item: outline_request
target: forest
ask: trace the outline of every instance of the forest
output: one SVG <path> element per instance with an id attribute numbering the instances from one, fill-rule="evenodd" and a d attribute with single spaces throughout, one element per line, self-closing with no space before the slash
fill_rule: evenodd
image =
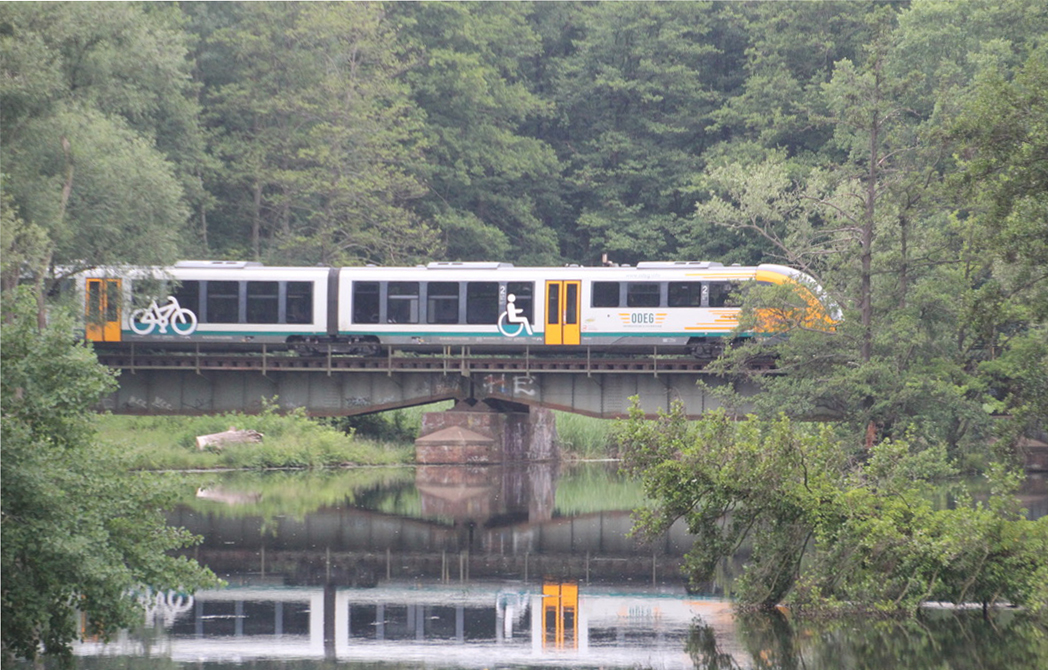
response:
<path id="1" fill-rule="evenodd" d="M 955 468 L 984 469 L 994 460 L 1016 465 L 1024 439 L 1045 439 L 1048 387 L 1048 5 L 1042 0 L 913 1 L 909 2 L 532 2 L 0 3 L 0 173 L 4 324 L 28 318 L 25 305 L 10 297 L 19 283 L 35 284 L 38 305 L 62 275 L 92 266 L 169 263 L 179 258 L 235 259 L 294 265 L 412 264 L 432 260 L 499 260 L 523 265 L 680 260 L 787 264 L 813 276 L 843 315 L 836 329 L 813 329 L 791 316 L 789 294 L 753 290 L 747 304 L 780 309 L 790 337 L 739 348 L 718 363 L 726 374 L 756 375 L 765 389 L 755 413 L 769 419 L 832 411 L 853 445 L 904 444 L 914 455 L 942 449 Z M 746 361 L 774 346 L 778 374 L 753 373 Z M 5 462 L 9 425 L 25 399 L 5 384 Z"/>
<path id="2" fill-rule="evenodd" d="M 843 310 L 846 326 L 832 336 L 794 337 L 793 351 L 779 351 L 789 390 L 770 404 L 798 417 L 818 405 L 853 417 L 855 426 L 888 436 L 915 427 L 952 447 L 987 436 L 987 416 L 1015 417 L 1013 436 L 1042 430 L 1048 404 L 1045 322 L 1048 308 L 1048 8 L 1035 0 L 955 2 L 500 3 L 0 3 L 4 286 L 82 268 L 122 263 L 161 264 L 188 257 L 303 265 L 411 264 L 429 260 L 496 260 L 525 265 L 691 259 L 738 263 L 779 262 L 808 271 Z"/>

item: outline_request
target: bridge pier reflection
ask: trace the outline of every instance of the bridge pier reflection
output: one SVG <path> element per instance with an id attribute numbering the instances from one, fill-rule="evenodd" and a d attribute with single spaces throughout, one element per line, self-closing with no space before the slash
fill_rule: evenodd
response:
<path id="1" fill-rule="evenodd" d="M 169 521 L 205 538 L 191 553 L 233 583 L 276 583 L 299 586 L 333 584 L 339 586 L 372 587 L 394 578 L 449 583 L 491 578 L 533 582 L 544 577 L 588 583 L 625 582 L 682 585 L 678 563 L 693 541 L 680 521 L 655 543 L 644 543 L 628 534 L 633 524 L 629 509 L 599 511 L 565 516 L 556 514 L 558 465 L 554 463 L 516 463 L 493 466 L 420 466 L 415 469 L 413 486 L 402 484 L 396 499 L 411 502 L 415 517 L 350 506 L 323 507 L 301 517 L 280 515 L 269 519 L 246 512 L 233 518 L 224 511 L 229 505 L 178 509 L 169 515 Z M 214 500 L 216 491 L 203 492 Z"/>

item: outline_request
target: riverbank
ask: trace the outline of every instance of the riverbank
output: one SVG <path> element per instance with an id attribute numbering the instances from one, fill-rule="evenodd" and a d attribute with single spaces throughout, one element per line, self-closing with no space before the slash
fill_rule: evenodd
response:
<path id="1" fill-rule="evenodd" d="M 283 414 L 268 411 L 255 415 L 232 413 L 210 416 L 133 416 L 99 415 L 96 423 L 99 439 L 119 449 L 131 469 L 152 470 L 168 469 L 175 470 L 234 468 L 239 469 L 339 467 L 350 465 L 385 465 L 413 463 L 413 445 L 364 438 L 311 419 L 299 412 Z M 231 444 L 221 448 L 197 449 L 196 436 L 226 431 L 231 427 L 263 433 L 262 443 L 253 444 Z"/>
<path id="2" fill-rule="evenodd" d="M 399 411 L 355 420 L 362 428 L 355 431 L 353 421 L 344 419 L 327 422 L 311 419 L 299 411 L 284 415 L 271 410 L 258 414 L 229 413 L 211 416 L 137 416 L 102 414 L 95 420 L 99 438 L 120 450 L 131 468 L 145 470 L 305 468 L 341 467 L 349 465 L 389 465 L 414 463 L 413 439 L 417 434 L 422 412 L 433 410 L 429 407 Z M 604 458 L 609 455 L 609 441 L 612 421 L 557 412 L 558 439 L 562 460 Z M 264 435 L 260 444 L 231 444 L 221 448 L 197 449 L 196 437 L 231 429 L 254 430 Z"/>

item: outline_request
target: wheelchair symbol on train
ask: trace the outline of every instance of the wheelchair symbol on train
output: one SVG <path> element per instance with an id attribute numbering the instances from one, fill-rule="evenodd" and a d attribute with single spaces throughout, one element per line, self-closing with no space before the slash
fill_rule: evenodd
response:
<path id="1" fill-rule="evenodd" d="M 507 297 L 506 311 L 502 312 L 499 317 L 497 324 L 497 328 L 501 334 L 507 337 L 515 337 L 526 331 L 529 336 L 534 334 L 528 317 L 522 314 L 523 310 L 515 304 L 516 296 L 511 293 Z"/>

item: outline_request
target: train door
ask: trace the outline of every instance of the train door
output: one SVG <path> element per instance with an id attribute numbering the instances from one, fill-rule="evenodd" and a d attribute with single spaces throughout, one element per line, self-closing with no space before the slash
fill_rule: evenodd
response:
<path id="1" fill-rule="evenodd" d="M 580 309 L 581 298 L 580 281 L 546 281 L 545 345 L 577 345 L 581 343 Z"/>
<path id="2" fill-rule="evenodd" d="M 544 583 L 543 590 L 542 627 L 544 648 L 566 649 L 571 648 L 577 649 L 579 645 L 578 626 L 578 585 L 574 583 Z"/>
<path id="3" fill-rule="evenodd" d="M 121 342 L 121 306 L 122 296 L 120 279 L 87 278 L 86 283 L 86 339 L 90 341 L 107 342 Z"/>

